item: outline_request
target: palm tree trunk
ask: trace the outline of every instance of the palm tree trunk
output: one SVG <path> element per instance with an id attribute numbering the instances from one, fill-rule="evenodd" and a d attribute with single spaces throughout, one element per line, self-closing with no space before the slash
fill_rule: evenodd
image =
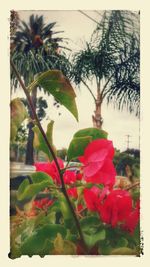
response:
<path id="1" fill-rule="evenodd" d="M 29 122 L 28 127 L 29 131 L 28 132 L 28 137 L 26 151 L 26 156 L 25 163 L 29 165 L 33 165 L 34 163 L 34 152 L 33 143 L 34 137 L 34 133 L 32 129 L 34 126 L 33 122 Z M 32 92 L 32 99 L 35 109 L 36 109 L 37 93 L 37 87 L 35 87 Z M 32 114 L 30 109 L 29 111 L 31 119 L 32 118 Z"/>
<path id="2" fill-rule="evenodd" d="M 95 108 L 94 115 L 92 115 L 93 127 L 95 127 L 101 129 L 102 127 L 103 120 L 102 119 L 101 113 L 102 97 L 100 91 L 100 86 L 101 85 L 97 84 L 97 97 L 95 101 Z"/>

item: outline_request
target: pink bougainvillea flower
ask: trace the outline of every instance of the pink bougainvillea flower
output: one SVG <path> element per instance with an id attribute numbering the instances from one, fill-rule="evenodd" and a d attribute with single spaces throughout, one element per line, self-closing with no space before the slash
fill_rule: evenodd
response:
<path id="1" fill-rule="evenodd" d="M 78 197 L 77 189 L 78 188 L 75 187 L 67 189 L 67 191 L 68 195 L 74 198 L 75 199 L 79 198 Z"/>
<path id="2" fill-rule="evenodd" d="M 35 163 L 36 171 L 41 171 L 46 173 L 51 176 L 54 181 L 58 184 L 60 184 L 60 179 L 58 171 L 56 165 L 54 161 L 50 162 L 37 162 Z M 60 169 L 64 168 L 64 164 L 63 161 L 59 158 L 57 158 L 58 163 L 60 167 Z"/>
<path id="3" fill-rule="evenodd" d="M 54 203 L 54 201 L 52 200 L 47 199 L 49 198 L 44 198 L 40 200 L 34 200 L 33 203 L 33 208 L 38 208 L 44 210 L 46 209 Z"/>
<path id="4" fill-rule="evenodd" d="M 85 182 L 90 182 L 100 184 L 102 184 L 106 186 L 110 186 L 112 188 L 115 183 L 115 181 L 116 171 L 112 162 L 110 159 L 107 159 L 103 164 L 103 165 L 100 170 L 98 170 L 96 174 L 95 174 L 90 177 L 86 176 L 85 180 L 87 181 Z"/>
<path id="5" fill-rule="evenodd" d="M 83 156 L 79 157 L 80 162 L 83 163 L 83 172 L 84 178 L 87 182 L 100 183 L 104 184 L 105 185 L 110 185 L 111 187 L 114 185 L 115 181 L 116 172 L 112 161 L 114 154 L 114 149 L 111 141 L 104 139 L 98 139 L 93 141 L 86 147 L 86 148 Z"/>
<path id="6" fill-rule="evenodd" d="M 122 229 L 130 232 L 131 236 L 133 234 L 135 229 L 138 224 L 140 216 L 140 208 L 139 201 L 137 201 L 136 206 L 130 213 L 128 217 L 126 219 L 124 224 L 122 225 Z"/>
<path id="7" fill-rule="evenodd" d="M 97 208 L 99 204 L 99 199 L 100 189 L 94 186 L 90 189 L 86 188 L 84 190 L 84 198 L 87 208 L 91 211 L 97 211 Z"/>
<path id="8" fill-rule="evenodd" d="M 76 180 L 82 180 L 83 174 L 84 173 L 78 172 L 76 174 Z"/>
<path id="9" fill-rule="evenodd" d="M 63 177 L 65 184 L 71 184 L 75 183 L 77 179 L 76 174 L 74 171 L 66 170 L 63 176 Z"/>
<path id="10" fill-rule="evenodd" d="M 106 186 L 104 189 L 101 189 L 95 186 L 93 186 L 93 187 L 89 189 L 87 188 L 84 189 L 84 198 L 87 208 L 92 211 L 98 211 L 99 209 L 100 204 L 101 206 L 101 202 L 109 192 L 109 190 Z"/>
<path id="11" fill-rule="evenodd" d="M 99 206 L 99 211 L 100 217 L 102 221 L 108 224 L 111 224 L 112 227 L 114 227 L 118 224 L 116 223 L 124 222 L 128 217 L 132 210 L 132 199 L 129 193 L 130 192 L 128 192 L 124 190 L 114 190 L 110 192 L 104 200 Z"/>
<path id="12" fill-rule="evenodd" d="M 51 175 L 51 163 L 49 162 L 37 162 L 33 165 L 36 167 L 36 171 L 41 171 L 47 173 L 49 175 Z"/>

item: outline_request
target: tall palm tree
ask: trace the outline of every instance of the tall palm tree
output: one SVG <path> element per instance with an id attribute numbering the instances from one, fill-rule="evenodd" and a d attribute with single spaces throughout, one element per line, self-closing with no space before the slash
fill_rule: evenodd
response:
<path id="1" fill-rule="evenodd" d="M 54 31 L 54 27 L 56 26 L 56 22 L 48 23 L 50 24 L 45 25 L 43 16 L 31 15 L 28 23 L 21 21 L 16 32 L 11 38 L 11 55 L 12 59 L 18 70 L 20 74 L 23 78 L 26 86 L 28 86 L 33 80 L 36 74 L 45 71 L 49 69 L 57 69 L 62 70 L 66 76 L 70 67 L 69 62 L 65 55 L 65 54 L 60 53 L 60 49 L 64 47 L 60 45 L 65 39 L 56 36 L 63 31 Z M 33 126 L 32 122 L 28 123 L 29 132 L 27 145 L 26 158 L 26 164 L 33 164 L 34 160 L 33 155 L 33 142 L 34 134 L 32 130 Z M 12 71 L 11 76 L 12 88 L 16 89 L 18 85 L 18 81 Z M 32 100 L 35 107 L 36 107 L 37 91 L 36 87 L 32 92 Z M 32 114 L 30 110 L 29 111 L 32 119 Z"/>
<path id="2" fill-rule="evenodd" d="M 93 126 L 101 129 L 103 120 L 102 118 L 101 107 L 104 99 L 107 98 L 108 102 L 114 100 L 120 110 L 126 105 L 130 112 L 135 111 L 139 114 L 140 85 L 139 80 L 140 57 L 139 40 L 139 27 L 138 23 L 139 19 L 139 15 L 129 11 L 105 11 L 101 20 L 98 24 L 93 34 L 89 43 L 86 43 L 85 49 L 76 53 L 73 60 L 74 64 L 73 73 L 75 83 L 79 85 L 82 83 L 87 87 L 93 98 L 95 103 L 95 111 L 92 117 L 93 121 Z M 88 82 L 94 81 L 96 82 L 96 96 L 92 89 L 92 85 L 90 86 Z"/>

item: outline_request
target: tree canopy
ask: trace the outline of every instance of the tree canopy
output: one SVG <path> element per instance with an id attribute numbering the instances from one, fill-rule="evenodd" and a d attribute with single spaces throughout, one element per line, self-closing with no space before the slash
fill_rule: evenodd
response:
<path id="1" fill-rule="evenodd" d="M 139 14 L 135 12 L 117 10 L 119 11 L 105 11 L 101 20 L 97 25 L 97 26 L 91 37 L 90 42 L 85 44 L 85 48 L 82 50 L 76 53 L 73 60 L 74 64 L 73 74 L 75 83 L 79 84 L 82 82 L 87 85 L 89 81 L 93 81 L 94 78 L 99 87 L 101 86 L 100 91 L 102 99 L 106 97 L 109 104 L 112 99 L 119 109 L 122 109 L 125 105 L 130 112 L 135 111 L 136 115 L 139 115 L 140 85 L 139 77 L 140 75 L 140 52 L 139 29 Z M 93 94 L 91 87 L 88 86 L 91 92 Z"/>

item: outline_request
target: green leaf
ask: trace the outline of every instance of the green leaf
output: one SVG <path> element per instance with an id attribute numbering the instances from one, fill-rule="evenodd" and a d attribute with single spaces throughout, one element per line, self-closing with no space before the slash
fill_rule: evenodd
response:
<path id="1" fill-rule="evenodd" d="M 112 248 L 109 243 L 109 242 L 106 241 L 108 240 L 103 240 L 105 241 L 100 241 L 99 244 L 98 251 L 100 255 L 110 255 Z"/>
<path id="2" fill-rule="evenodd" d="M 66 199 L 62 193 L 61 192 L 58 196 L 58 198 L 60 205 L 60 209 L 63 215 L 65 221 L 66 220 L 73 220 L 72 214 L 68 205 L 68 203 Z"/>
<path id="3" fill-rule="evenodd" d="M 101 225 L 99 218 L 95 216 L 89 216 L 80 220 L 80 223 L 83 233 L 86 244 L 89 247 L 87 248 L 91 248 L 98 242 L 105 239 L 106 235 L 105 229 L 102 228 Z"/>
<path id="4" fill-rule="evenodd" d="M 69 146 L 67 153 L 68 161 L 69 161 L 78 157 L 84 154 L 84 151 L 88 144 L 92 141 L 97 139 L 101 139 L 102 138 L 107 139 L 107 132 L 104 131 L 96 128 L 87 128 L 80 130 L 74 134 L 73 138 Z"/>
<path id="5" fill-rule="evenodd" d="M 47 181 L 43 181 L 39 183 L 32 184 L 26 185 L 24 183 L 22 187 L 22 183 L 19 187 L 18 190 L 17 197 L 19 201 L 26 199 L 30 199 L 29 200 L 33 197 L 37 195 L 39 192 L 43 190 L 47 187 L 51 185 L 51 182 L 46 180 Z"/>
<path id="6" fill-rule="evenodd" d="M 68 161 L 69 161 L 78 157 L 79 156 L 83 155 L 84 151 L 88 144 L 92 141 L 92 137 L 88 136 L 84 137 L 77 137 L 73 138 L 70 144 L 68 149 L 67 154 Z"/>
<path id="7" fill-rule="evenodd" d="M 30 255 L 28 256 L 37 255 L 46 255 L 48 251 L 47 252 L 47 248 L 50 252 L 53 246 L 51 245 L 59 232 L 64 239 L 66 235 L 66 229 L 61 225 L 52 225 L 48 224 L 50 225 L 46 225 L 36 230 L 32 235 L 27 238 L 21 246 L 21 249 L 22 255 Z M 48 248 L 47 247 L 48 243 L 50 247 Z M 44 251 L 44 248 L 46 248 L 46 251 Z"/>
<path id="8" fill-rule="evenodd" d="M 76 227 L 73 216 L 67 201 L 63 194 L 61 192 L 57 197 L 59 202 L 60 210 L 63 216 L 64 223 L 65 227 L 71 230 L 72 232 L 72 233 L 76 231 Z"/>
<path id="9" fill-rule="evenodd" d="M 105 229 L 100 229 L 102 230 L 98 230 L 95 234 L 88 235 L 90 234 L 84 234 L 84 238 L 86 243 L 88 247 L 89 248 L 90 248 L 94 247 L 96 243 L 100 241 L 105 239 L 106 235 L 105 233 Z"/>
<path id="10" fill-rule="evenodd" d="M 21 124 L 27 117 L 27 112 L 25 107 L 22 101 L 18 98 L 17 98 L 13 100 L 12 100 L 10 105 L 11 109 L 11 137 L 10 137 L 12 142 L 13 140 L 14 142 L 15 136 L 16 138 L 17 132 L 18 130 L 21 125 Z"/>
<path id="11" fill-rule="evenodd" d="M 48 184 L 54 185 L 53 179 L 47 174 L 44 172 L 42 172 L 38 171 L 30 175 L 30 177 L 33 183 L 41 183 L 43 181 L 47 181 L 50 183 Z"/>
<path id="12" fill-rule="evenodd" d="M 131 194 L 133 199 L 135 200 L 133 201 L 137 201 L 140 197 L 140 188 L 135 188 L 134 190 L 133 188 Z"/>
<path id="13" fill-rule="evenodd" d="M 47 214 L 49 215 L 45 216 L 45 212 L 41 213 L 43 212 L 41 212 L 37 215 L 34 223 L 34 227 L 37 228 L 38 228 L 44 225 L 51 224 L 55 224 L 56 222 L 56 214 L 54 211 L 49 213 Z"/>
<path id="14" fill-rule="evenodd" d="M 101 223 L 100 224 L 100 219 L 98 217 L 94 216 L 87 216 L 80 220 L 80 223 L 81 227 L 85 233 L 86 232 L 91 231 L 90 229 L 94 227 L 94 228 L 99 227 Z"/>
<path id="15" fill-rule="evenodd" d="M 61 234 L 58 233 L 56 239 L 54 241 L 54 249 L 60 252 L 61 253 L 63 251 L 64 241 L 61 235 Z"/>
<path id="16" fill-rule="evenodd" d="M 132 237 L 134 241 L 136 244 L 136 246 L 140 246 L 140 222 L 139 222 L 135 229 Z"/>
<path id="17" fill-rule="evenodd" d="M 49 70 L 39 75 L 28 88 L 31 90 L 36 86 L 40 86 L 40 87 L 44 88 L 44 90 L 54 96 L 56 100 L 57 100 L 63 105 L 73 114 L 77 121 L 78 121 L 78 113 L 75 100 L 76 95 L 71 85 L 69 80 L 63 75 L 61 71 L 57 70 Z"/>
<path id="18" fill-rule="evenodd" d="M 43 137 L 38 127 L 36 126 L 33 127 L 34 135 L 34 148 L 35 148 L 40 151 L 42 151 L 47 155 L 49 160 L 51 161 L 53 158 L 51 154 Z M 55 154 L 56 154 L 56 150 L 54 144 L 53 146 L 53 141 L 52 137 L 53 127 L 54 121 L 52 121 L 48 124 L 47 129 L 46 135 L 49 142 L 52 147 Z"/>
<path id="19" fill-rule="evenodd" d="M 107 139 L 108 133 L 106 131 L 96 128 L 92 127 L 94 128 L 88 128 L 82 129 L 75 133 L 73 137 L 75 138 L 76 137 L 82 137 L 91 136 L 92 138 L 92 140 L 101 139 Z"/>
<path id="20" fill-rule="evenodd" d="M 116 247 L 127 247 L 128 243 L 128 240 L 126 238 L 122 237 L 121 236 L 117 243 Z"/>
<path id="21" fill-rule="evenodd" d="M 54 241 L 54 254 L 63 255 L 76 255 L 76 247 L 74 243 L 68 240 L 63 240 L 62 236 L 60 235 L 62 234 L 57 234 L 57 236 L 55 240 Z"/>
<path id="22" fill-rule="evenodd" d="M 24 179 L 26 180 L 23 180 L 18 189 L 17 196 L 18 200 L 22 200 L 20 199 L 23 194 L 24 194 L 24 192 L 26 189 L 30 184 L 28 179 Z"/>
<path id="23" fill-rule="evenodd" d="M 111 250 L 110 254 L 113 255 L 136 255 L 136 251 L 133 249 L 126 247 L 119 247 L 121 248 L 116 248 Z"/>

